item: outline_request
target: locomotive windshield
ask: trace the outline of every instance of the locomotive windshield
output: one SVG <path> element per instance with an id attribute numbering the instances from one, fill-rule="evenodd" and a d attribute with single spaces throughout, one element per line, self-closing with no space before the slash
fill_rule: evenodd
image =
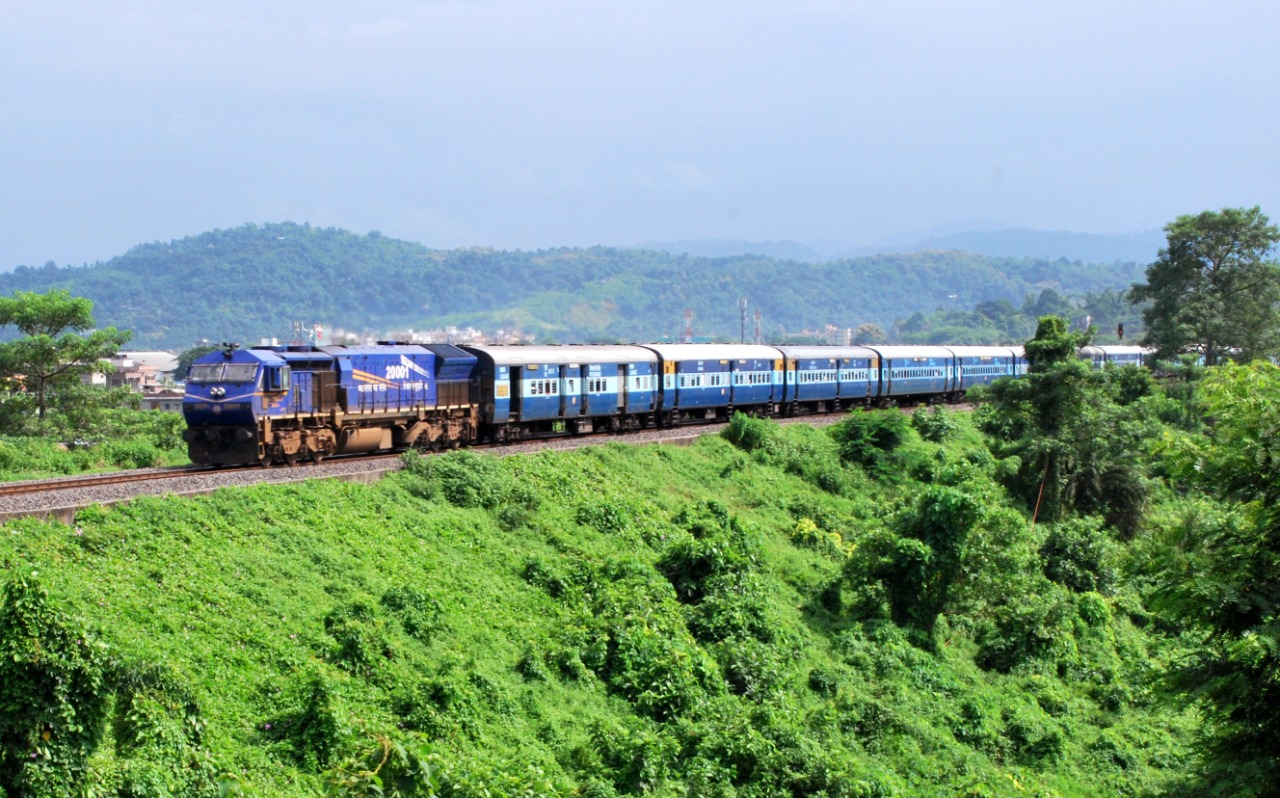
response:
<path id="1" fill-rule="evenodd" d="M 254 381 L 257 373 L 257 364 L 250 363 L 246 364 L 238 364 L 228 363 L 225 368 L 225 372 L 222 379 L 227 382 L 237 382 L 241 383 Z"/>
<path id="2" fill-rule="evenodd" d="M 194 383 L 228 382 L 239 383 L 252 382 L 256 380 L 257 364 L 253 363 L 214 363 L 210 364 L 192 364 L 187 381 Z"/>

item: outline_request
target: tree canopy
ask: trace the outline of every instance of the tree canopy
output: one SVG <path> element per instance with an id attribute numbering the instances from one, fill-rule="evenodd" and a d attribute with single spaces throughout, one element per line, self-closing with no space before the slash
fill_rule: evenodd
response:
<path id="1" fill-rule="evenodd" d="M 12 427 L 16 427 L 28 408 L 23 399 L 30 398 L 38 424 L 42 428 L 51 403 L 62 399 L 81 406 L 89 399 L 82 390 L 82 376 L 110 369 L 105 363 L 130 337 L 130 333 L 112 328 L 93 330 L 92 302 L 85 298 L 73 297 L 66 290 L 54 290 L 44 294 L 18 291 L 9 297 L 0 297 L 0 327 L 13 325 L 26 336 L 0 344 L 0 382 L 11 391 L 21 392 L 19 396 L 6 402 L 4 414 Z"/>
<path id="2" fill-rule="evenodd" d="M 1208 366 L 1226 359 L 1246 361 L 1280 352 L 1280 266 L 1268 259 L 1280 239 L 1280 231 L 1258 208 L 1231 208 L 1181 216 L 1166 226 L 1167 245 L 1146 271 L 1146 283 L 1135 283 L 1130 291 L 1130 302 L 1151 304 L 1142 312 L 1147 331 L 1143 344 L 1156 348 L 1159 358 L 1170 359 L 1184 351 L 1200 352 Z"/>
<path id="3" fill-rule="evenodd" d="M 985 403 L 978 414 L 980 426 L 991 436 L 995 451 L 1003 457 L 1016 456 L 1020 468 L 1010 481 L 1011 490 L 1033 508 L 1033 517 L 1048 523 L 1070 517 L 1072 513 L 1101 515 L 1126 536 L 1133 536 L 1140 517 L 1146 490 L 1142 473 L 1133 456 L 1149 431 L 1147 415 L 1135 401 L 1154 390 L 1148 374 L 1134 367 L 1097 371 L 1075 353 L 1090 341 L 1093 332 L 1071 333 L 1065 319 L 1048 315 L 1040 320 L 1035 337 L 1025 344 L 1029 370 L 1024 379 L 996 381 L 981 398 Z"/>

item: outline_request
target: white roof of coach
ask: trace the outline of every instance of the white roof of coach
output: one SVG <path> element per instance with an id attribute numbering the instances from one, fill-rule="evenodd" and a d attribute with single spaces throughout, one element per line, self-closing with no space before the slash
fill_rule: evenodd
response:
<path id="1" fill-rule="evenodd" d="M 959 357 L 998 357 L 1011 358 L 1014 354 L 1014 347 L 987 346 L 973 346 L 966 345 L 962 346 L 951 346 L 945 347 L 951 350 Z"/>
<path id="2" fill-rule="evenodd" d="M 463 345 L 464 349 L 485 354 L 497 364 L 521 366 L 532 364 L 548 364 L 561 365 L 615 363 L 657 362 L 657 355 L 641 346 L 620 345 Z"/>
<path id="3" fill-rule="evenodd" d="M 895 359 L 908 358 L 948 358 L 952 357 L 950 350 L 942 346 L 922 345 L 873 345 L 868 347 L 885 358 Z"/>
<path id="4" fill-rule="evenodd" d="M 642 345 L 658 353 L 664 360 L 673 361 L 701 360 L 708 361 L 757 359 L 758 360 L 780 360 L 780 351 L 773 347 L 754 344 L 644 344 Z"/>
<path id="5" fill-rule="evenodd" d="M 790 359 L 861 359 L 878 358 L 877 353 L 868 347 L 860 346 L 785 345 L 776 347 Z"/>

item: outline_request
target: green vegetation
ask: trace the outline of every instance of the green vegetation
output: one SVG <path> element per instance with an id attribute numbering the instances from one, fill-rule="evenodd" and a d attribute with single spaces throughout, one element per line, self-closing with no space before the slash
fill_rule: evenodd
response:
<path id="1" fill-rule="evenodd" d="M 83 384 L 82 377 L 110 372 L 108 360 L 131 336 L 115 329 L 93 330 L 92 302 L 58 289 L 44 294 L 19 291 L 10 296 L 0 296 L 0 328 L 12 325 L 24 336 L 0 344 L 0 427 L 12 432 L 43 434 L 49 426 L 68 439 L 81 435 L 101 409 L 121 405 L 125 393 L 100 390 Z"/>
<path id="2" fill-rule="evenodd" d="M 602 248 L 507 252 L 477 249 L 441 251 L 371 233 L 367 236 L 297 224 L 270 224 L 215 231 L 175 241 L 140 245 L 109 261 L 77 268 L 21 267 L 0 276 L 0 293 L 62 289 L 91 299 L 106 322 L 131 331 L 141 347 L 183 350 L 199 340 L 255 342 L 263 336 L 289 337 L 291 321 L 301 321 L 363 332 L 473 325 L 488 330 L 520 328 L 544 341 L 634 341 L 681 335 L 683 308 L 693 309 L 696 334 L 737 341 L 740 333 L 739 298 L 744 297 L 762 313 L 767 337 L 830 324 L 854 328 L 868 322 L 884 329 L 924 308 L 973 308 L 987 302 L 1022 306 L 1048 288 L 1060 296 L 1084 296 L 1122 289 L 1141 277 L 1141 267 L 1131 264 L 1088 265 L 1068 260 L 992 258 L 951 251 L 876 256 L 809 265 L 756 255 L 714 258 Z M 996 333 L 997 325 L 979 324 L 952 339 L 983 343 Z M 1024 339 L 1035 326 L 1032 314 L 1019 329 L 1006 324 L 997 337 L 1003 343 Z M 1043 305 L 1031 313 L 1057 312 Z"/>
<path id="3" fill-rule="evenodd" d="M 1006 300 L 983 301 L 969 311 L 954 303 L 928 314 L 918 311 L 896 322 L 892 329 L 892 339 L 897 342 L 912 344 L 1007 344 L 1027 339 L 1033 335 L 1039 319 L 1047 315 L 1078 321 L 1083 325 L 1097 328 L 1096 342 L 1112 343 L 1135 340 L 1140 331 L 1142 318 L 1138 310 L 1130 306 L 1121 290 L 1110 288 L 1100 291 L 1086 291 L 1082 296 L 1069 297 L 1049 287 L 1035 294 L 1028 294 L 1018 307 Z"/>
<path id="4" fill-rule="evenodd" d="M 1149 371 L 1133 366 L 1102 373 L 1076 355 L 1079 348 L 1089 343 L 1089 333 L 1070 334 L 1063 319 L 1051 316 L 1041 319 L 1036 336 L 1025 345 L 1029 369 L 1025 379 L 999 381 L 975 398 L 990 400 L 979 414 L 979 425 L 993 438 L 995 454 L 1017 464 L 1017 476 L 1009 482 L 1013 493 L 1033 507 L 1033 518 L 1053 522 L 1078 514 L 1098 513 L 1126 537 L 1132 537 L 1140 524 L 1148 485 L 1139 455 L 1145 441 L 1157 435 L 1159 401 L 1144 401 L 1157 392 Z"/>
<path id="5" fill-rule="evenodd" d="M 1229 208 L 1180 217 L 1166 226 L 1167 247 L 1160 250 L 1158 259 L 1147 268 L 1144 282 L 1133 285 L 1130 296 L 1134 303 L 1150 302 L 1143 314 L 1148 330 L 1143 344 L 1156 348 L 1159 356 L 1169 360 L 1184 352 L 1198 352 L 1210 366 L 1227 359 L 1244 361 L 1280 355 L 1280 264 L 1268 259 L 1280 242 L 1280 229 L 1256 208 Z"/>
<path id="6" fill-rule="evenodd" d="M 1184 359 L 1162 385 L 1140 368 L 1093 370 L 1074 353 L 1091 336 L 1048 314 L 1026 346 L 1029 375 L 985 390 L 973 415 L 930 409 L 854 413 L 825 430 L 736 416 L 724 433 L 683 448 L 614 446 L 497 459 L 474 452 L 406 457 L 405 470 L 372 486 L 318 482 L 228 490 L 197 499 L 145 498 L 121 508 L 83 510 L 71 526 L 27 520 L 0 529 L 0 795 L 9 796 L 596 796 L 1010 796 L 1177 795 L 1271 798 L 1280 783 L 1280 533 L 1278 463 L 1280 368 L 1264 363 L 1206 369 Z M 0 472 L 9 478 L 181 460 L 180 417 L 100 408 L 55 368 L 40 391 L 10 394 L 0 411 L 32 429 L 55 428 L 72 447 L 35 437 L 0 437 Z M 0 304 L 0 319 L 28 336 L 2 349 L 10 391 L 52 362 L 92 363 L 56 347 L 90 339 L 87 303 L 60 292 Z M 570 250 L 535 254 L 451 253 L 481 272 L 503 262 L 513 285 L 548 267 L 591 291 L 650 290 L 629 259 L 652 254 Z M 1069 305 L 1047 289 L 1015 311 L 1010 300 L 985 303 L 968 322 L 949 311 L 913 318 L 920 333 L 989 327 L 996 336 L 1014 335 L 1030 313 Z M 738 291 L 744 275 L 768 273 L 764 259 L 732 259 L 666 284 Z M 643 311 L 589 303 L 574 307 L 570 330 L 602 329 Z M 577 288 L 561 284 L 530 298 L 526 320 L 565 304 Z M 422 252 L 391 241 L 390 271 L 422 267 Z M 354 238 L 338 232 L 279 226 L 321 248 Z M 1104 290 L 1086 300 L 1105 320 L 1117 313 L 1118 294 Z M 1230 345 L 1244 354 L 1265 350 L 1260 338 Z M 229 233 L 260 245 L 259 227 Z"/>
<path id="7" fill-rule="evenodd" d="M 91 436 L 70 446 L 47 437 L 0 435 L 0 479 L 5 481 L 42 478 L 86 472 L 189 464 L 185 443 L 180 436 L 187 426 L 179 414 L 113 408 L 95 414 L 93 425 L 85 432 Z"/>
<path id="8" fill-rule="evenodd" d="M 1195 400 L 1175 398 L 1121 370 L 1081 379 L 1057 353 L 1072 336 L 1048 321 L 1032 346 L 1036 390 L 1028 396 L 994 395 L 978 418 L 949 411 L 856 413 L 828 430 L 736 417 L 725 433 L 686 447 L 607 447 L 495 459 L 475 452 L 407 458 L 405 470 L 374 485 L 319 483 L 229 490 L 196 499 L 143 498 L 126 507 L 82 511 L 72 527 L 26 520 L 0 534 L 2 567 L 0 784 L 11 796 L 66 795 L 91 782 L 99 795 L 365 795 L 1062 796 L 1188 794 L 1270 795 L 1275 781 L 1275 485 L 1270 453 L 1280 372 L 1267 365 L 1223 371 L 1191 385 Z M 1076 452 L 1067 430 L 1080 413 L 1105 420 L 1126 407 L 1145 431 L 1131 450 L 1144 490 L 1139 525 L 1109 520 L 1107 496 L 1088 493 L 1094 473 L 1122 466 L 1109 450 Z M 1054 452 L 1055 506 L 1037 519 L 1024 462 Z M 1162 426 L 1174 404 L 1212 413 L 1212 428 Z M 1031 448 L 1034 429 L 1053 444 Z"/>
<path id="9" fill-rule="evenodd" d="M 25 336 L 0 344 L 0 476 L 4 480 L 35 478 L 117 468 L 136 468 L 188 462 L 181 436 L 186 424 L 177 414 L 138 412 L 136 398 L 126 389 L 111 389 L 85 384 L 83 377 L 112 370 L 108 359 L 130 336 L 112 329 L 93 330 L 92 303 L 57 289 L 44 295 L 17 291 L 12 297 L 0 297 L 0 326 L 13 325 Z"/>

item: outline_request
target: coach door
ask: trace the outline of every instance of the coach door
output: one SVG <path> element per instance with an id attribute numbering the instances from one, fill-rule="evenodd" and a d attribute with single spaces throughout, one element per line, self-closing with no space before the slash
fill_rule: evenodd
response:
<path id="1" fill-rule="evenodd" d="M 628 381 L 633 367 L 627 364 L 620 364 L 618 367 L 618 380 L 617 405 L 620 413 L 625 413 L 628 403 L 629 386 Z"/>
<path id="2" fill-rule="evenodd" d="M 560 403 L 558 416 L 562 418 L 579 415 L 580 410 L 580 404 L 577 397 L 580 378 L 580 368 L 575 364 L 560 366 L 559 393 Z"/>

